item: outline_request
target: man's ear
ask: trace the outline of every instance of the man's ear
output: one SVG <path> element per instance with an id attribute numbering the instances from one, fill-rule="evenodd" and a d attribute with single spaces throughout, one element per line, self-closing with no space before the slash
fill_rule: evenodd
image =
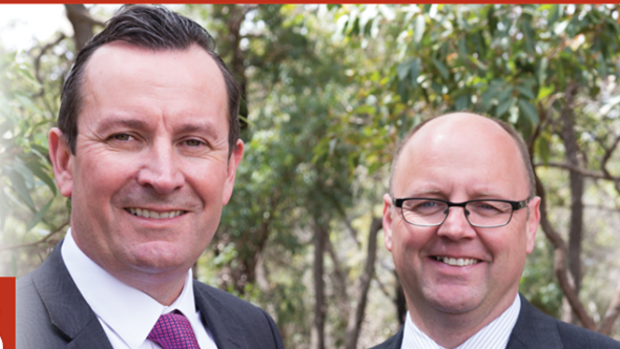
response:
<path id="1" fill-rule="evenodd" d="M 383 198 L 384 199 L 383 220 L 384 242 L 385 246 L 387 250 L 392 251 L 392 200 L 390 194 L 385 194 Z"/>
<path id="2" fill-rule="evenodd" d="M 48 137 L 48 141 L 49 155 L 51 160 L 56 181 L 62 195 L 66 197 L 71 197 L 72 193 L 73 179 L 73 169 L 74 155 L 72 154 L 63 134 L 58 128 L 55 127 L 50 130 Z"/>
<path id="3" fill-rule="evenodd" d="M 541 198 L 537 196 L 532 198 L 528 204 L 529 214 L 528 220 L 526 226 L 527 241 L 526 242 L 527 249 L 526 251 L 529 255 L 533 250 L 535 242 L 535 238 L 537 230 L 539 225 L 540 217 L 540 208 Z"/>
<path id="4" fill-rule="evenodd" d="M 224 186 L 222 202 L 223 206 L 227 204 L 232 194 L 237 168 L 243 157 L 244 151 L 244 144 L 242 140 L 238 138 L 236 145 L 236 149 L 232 153 L 228 161 L 227 172 L 227 177 L 225 181 Z"/>

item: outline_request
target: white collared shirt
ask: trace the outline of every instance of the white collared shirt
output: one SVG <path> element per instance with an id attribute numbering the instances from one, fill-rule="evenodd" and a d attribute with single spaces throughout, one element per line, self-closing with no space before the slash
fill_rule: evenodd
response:
<path id="1" fill-rule="evenodd" d="M 505 310 L 502 314 L 455 349 L 505 349 L 519 314 L 521 305 L 519 294 L 509 308 Z M 414 324 L 408 311 L 406 319 L 401 349 L 445 349 L 424 333 Z"/>
<path id="2" fill-rule="evenodd" d="M 73 280 L 84 298 L 96 315 L 114 349 L 161 349 L 160 345 L 146 338 L 161 315 L 177 310 L 181 312 L 189 321 L 197 338 L 198 343 L 202 349 L 218 349 L 212 337 L 201 321 L 200 312 L 196 309 L 192 283 L 192 273 L 191 268 L 188 272 L 182 292 L 171 306 L 164 306 L 145 293 L 129 286 L 118 280 L 94 262 L 80 250 L 73 238 L 70 228 L 66 235 L 61 251 L 63 260 Z"/>

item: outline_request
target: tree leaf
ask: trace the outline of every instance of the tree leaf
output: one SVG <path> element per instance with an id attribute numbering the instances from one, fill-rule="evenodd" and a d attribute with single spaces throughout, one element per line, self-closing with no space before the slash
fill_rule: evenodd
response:
<path id="1" fill-rule="evenodd" d="M 414 42 L 419 43 L 423 37 L 426 25 L 426 21 L 424 16 L 423 14 L 419 14 L 416 18 L 415 28 L 414 37 Z"/>
<path id="2" fill-rule="evenodd" d="M 544 85 L 540 87 L 538 97 L 537 95 L 536 102 L 537 102 L 550 95 L 555 92 L 555 90 L 554 86 L 544 86 Z"/>
<path id="3" fill-rule="evenodd" d="M 404 63 L 400 63 L 397 67 L 397 73 L 400 81 L 404 80 L 409 72 L 410 66 L 410 64 L 403 62 Z"/>
<path id="4" fill-rule="evenodd" d="M 416 88 L 418 84 L 417 81 L 421 68 L 421 62 L 420 58 L 415 58 L 412 62 L 410 68 L 410 73 L 412 85 Z"/>
<path id="5" fill-rule="evenodd" d="M 513 97 L 508 99 L 502 103 L 501 102 L 496 110 L 496 116 L 499 117 L 500 117 L 506 113 L 509 109 L 515 103 L 516 99 L 517 98 Z"/>
<path id="6" fill-rule="evenodd" d="M 538 75 L 537 73 L 538 84 L 541 86 L 545 84 L 547 76 L 548 61 L 548 57 L 542 57 L 538 65 Z"/>
<path id="7" fill-rule="evenodd" d="M 485 92 L 484 93 L 483 92 L 481 97 L 482 101 L 482 105 L 483 111 L 487 111 L 491 106 L 494 98 L 498 95 L 500 90 L 497 88 L 492 87 L 494 86 L 489 86 Z"/>
<path id="8" fill-rule="evenodd" d="M 537 142 L 536 147 L 537 152 L 545 165 L 548 165 L 550 157 L 550 145 L 548 137 L 542 136 L 535 141 Z"/>
<path id="9" fill-rule="evenodd" d="M 50 207 L 53 201 L 53 199 L 52 199 L 39 210 L 34 216 L 28 224 L 26 228 L 26 232 L 29 231 L 41 221 L 43 217 Z"/>
<path id="10" fill-rule="evenodd" d="M 23 178 L 27 186 L 32 188 L 35 186 L 34 175 L 32 171 L 27 167 L 19 161 L 14 161 L 12 165 L 14 170 L 20 174 Z"/>
<path id="11" fill-rule="evenodd" d="M 548 25 L 549 27 L 553 27 L 554 24 L 558 19 L 560 15 L 560 5 L 555 4 L 551 6 L 548 17 Z"/>
<path id="12" fill-rule="evenodd" d="M 466 59 L 468 55 L 466 41 L 465 37 L 458 39 L 458 44 L 457 44 L 459 55 L 460 55 L 462 59 Z"/>
<path id="13" fill-rule="evenodd" d="M 441 62 L 438 60 L 434 58 L 432 58 L 432 61 L 435 66 L 439 71 L 443 79 L 447 80 L 449 77 L 449 72 L 445 65 Z"/>
<path id="14" fill-rule="evenodd" d="M 522 85 L 520 85 L 516 87 L 516 90 L 520 92 L 520 94 L 527 98 L 531 100 L 533 100 L 536 98 L 534 94 L 530 88 L 526 86 Z"/>
<path id="15" fill-rule="evenodd" d="M 56 185 L 52 178 L 46 173 L 43 170 L 43 166 L 41 163 L 34 161 L 30 161 L 26 163 L 26 166 L 31 170 L 33 174 L 47 184 L 47 185 L 55 196 L 56 194 Z"/>
<path id="16" fill-rule="evenodd" d="M 511 95 L 513 91 L 514 90 L 512 86 L 507 86 L 498 94 L 497 98 L 499 103 L 501 104 L 507 100 Z"/>
<path id="17" fill-rule="evenodd" d="M 25 204 L 34 212 L 36 212 L 35 205 L 31 197 L 28 189 L 25 183 L 24 178 L 17 172 L 11 169 L 7 174 L 11 182 L 13 190 L 20 196 Z"/>
<path id="18" fill-rule="evenodd" d="M 527 101 L 522 99 L 518 99 L 518 105 L 520 109 L 520 110 L 531 122 L 534 125 L 538 124 L 539 120 L 538 113 L 535 107 Z"/>
<path id="19" fill-rule="evenodd" d="M 456 111 L 461 111 L 470 109 L 471 105 L 471 96 L 468 94 L 464 94 L 457 98 L 455 104 L 456 107 Z"/>

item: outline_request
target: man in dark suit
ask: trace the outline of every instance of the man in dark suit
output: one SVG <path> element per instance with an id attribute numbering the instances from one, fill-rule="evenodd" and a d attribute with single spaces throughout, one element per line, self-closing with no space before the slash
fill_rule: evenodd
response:
<path id="1" fill-rule="evenodd" d="M 243 155 L 244 144 L 239 138 L 238 112 L 240 93 L 234 78 L 214 50 L 214 41 L 203 28 L 193 21 L 160 7 L 135 6 L 122 9 L 79 53 L 64 88 L 58 126 L 49 132 L 49 149 L 56 180 L 62 194 L 72 199 L 71 229 L 47 260 L 37 270 L 17 281 L 17 348 L 232 348 L 283 348 L 280 336 L 272 319 L 263 310 L 224 292 L 192 280 L 191 267 L 206 248 L 218 226 L 222 208 L 231 196 L 237 167 Z"/>
<path id="2" fill-rule="evenodd" d="M 535 196 L 535 179 L 526 146 L 520 136 L 508 125 L 498 120 L 467 113 L 456 113 L 435 118 L 419 125 L 408 134 L 399 147 L 393 160 L 390 182 L 390 193 L 385 195 L 383 222 L 386 248 L 391 251 L 397 272 L 402 283 L 408 309 L 405 326 L 394 336 L 374 349 L 463 348 L 620 348 L 620 343 L 591 331 L 558 321 L 538 311 L 524 298 L 518 294 L 518 287 L 527 254 L 532 251 L 540 216 L 540 198 Z"/>

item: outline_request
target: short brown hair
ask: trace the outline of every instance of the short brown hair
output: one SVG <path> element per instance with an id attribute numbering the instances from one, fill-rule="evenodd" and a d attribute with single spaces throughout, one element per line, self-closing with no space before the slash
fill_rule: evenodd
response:
<path id="1" fill-rule="evenodd" d="M 103 31 L 96 35 L 78 52 L 74 64 L 64 85 L 58 119 L 58 126 L 71 150 L 75 155 L 78 130 L 78 119 L 82 106 L 82 90 L 86 65 L 93 53 L 101 46 L 114 41 L 123 41 L 135 46 L 155 50 L 187 50 L 192 44 L 196 44 L 205 50 L 215 61 L 223 75 L 226 86 L 228 99 L 229 147 L 229 156 L 235 148 L 240 131 L 238 116 L 239 106 L 241 97 L 239 85 L 220 57 L 215 52 L 215 42 L 211 35 L 199 24 L 187 18 L 162 7 L 137 5 L 135 6 L 123 6 L 116 15 L 111 18 Z"/>

